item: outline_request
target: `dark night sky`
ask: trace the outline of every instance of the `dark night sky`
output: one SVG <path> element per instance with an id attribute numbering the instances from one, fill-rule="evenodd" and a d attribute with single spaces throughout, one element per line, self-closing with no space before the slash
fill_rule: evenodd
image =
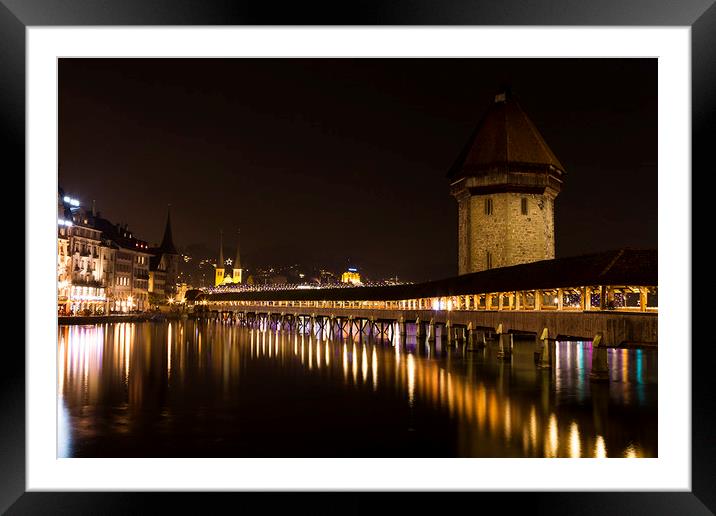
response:
<path id="1" fill-rule="evenodd" d="M 59 66 L 59 185 L 86 204 L 95 198 L 98 211 L 114 222 L 126 222 L 139 237 L 155 243 L 161 239 L 167 204 L 171 202 L 175 243 L 181 247 L 199 244 L 215 250 L 218 227 L 224 227 L 226 248 L 235 246 L 236 227 L 241 227 L 242 251 L 246 267 L 301 262 L 341 269 L 348 258 L 368 274 L 421 280 L 457 274 L 457 209 L 445 175 L 501 83 L 508 83 L 569 174 L 556 203 L 556 252 L 558 257 L 622 247 L 657 247 L 657 61 L 653 59 L 61 59 Z"/>

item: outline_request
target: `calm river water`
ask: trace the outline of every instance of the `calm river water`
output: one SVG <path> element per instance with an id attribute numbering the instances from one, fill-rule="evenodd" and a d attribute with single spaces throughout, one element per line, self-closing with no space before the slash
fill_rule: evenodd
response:
<path id="1" fill-rule="evenodd" d="M 58 457 L 617 457 L 657 457 L 657 352 L 652 350 L 609 350 L 610 383 L 590 384 L 591 346 L 589 342 L 558 342 L 555 369 L 538 370 L 533 358 L 534 341 L 516 341 L 511 361 L 498 360 L 495 342 L 482 351 L 466 351 L 462 345 L 444 350 L 439 346 L 417 354 L 409 337 L 407 346 L 369 338 L 326 339 L 323 335 L 268 331 L 191 320 L 160 323 L 123 323 L 88 326 L 60 326 L 58 340 Z"/>

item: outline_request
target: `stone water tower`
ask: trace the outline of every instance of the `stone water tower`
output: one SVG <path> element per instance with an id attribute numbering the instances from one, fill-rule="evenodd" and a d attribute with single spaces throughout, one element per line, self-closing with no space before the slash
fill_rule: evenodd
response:
<path id="1" fill-rule="evenodd" d="M 553 258 L 555 253 L 554 224 L 554 201 L 560 191 L 565 172 L 561 164 L 509 89 L 504 88 L 495 96 L 494 101 L 479 123 L 448 174 L 451 184 L 451 193 L 458 201 L 459 274 L 463 274 Z"/>

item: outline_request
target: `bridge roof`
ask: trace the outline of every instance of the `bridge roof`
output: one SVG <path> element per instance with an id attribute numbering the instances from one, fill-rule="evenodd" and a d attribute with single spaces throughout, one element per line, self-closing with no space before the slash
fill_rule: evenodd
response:
<path id="1" fill-rule="evenodd" d="M 375 300 L 397 300 L 499 292 L 605 285 L 657 286 L 658 282 L 656 250 L 619 249 L 600 253 L 542 261 L 488 270 L 440 280 L 415 284 L 380 287 L 369 287 L 241 292 L 222 292 L 201 296 L 215 300 L 253 300 L 257 301 L 282 300 Z"/>

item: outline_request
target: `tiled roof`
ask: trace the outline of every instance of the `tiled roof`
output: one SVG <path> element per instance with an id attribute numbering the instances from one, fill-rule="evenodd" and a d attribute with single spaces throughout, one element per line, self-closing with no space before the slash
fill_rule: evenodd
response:
<path id="1" fill-rule="evenodd" d="M 474 174 L 487 169 L 496 169 L 500 171 L 527 168 L 546 168 L 550 166 L 564 172 L 564 167 L 553 153 L 536 127 L 524 111 L 515 97 L 506 90 L 497 95 L 493 103 L 478 124 L 447 175 L 453 179 Z"/>

